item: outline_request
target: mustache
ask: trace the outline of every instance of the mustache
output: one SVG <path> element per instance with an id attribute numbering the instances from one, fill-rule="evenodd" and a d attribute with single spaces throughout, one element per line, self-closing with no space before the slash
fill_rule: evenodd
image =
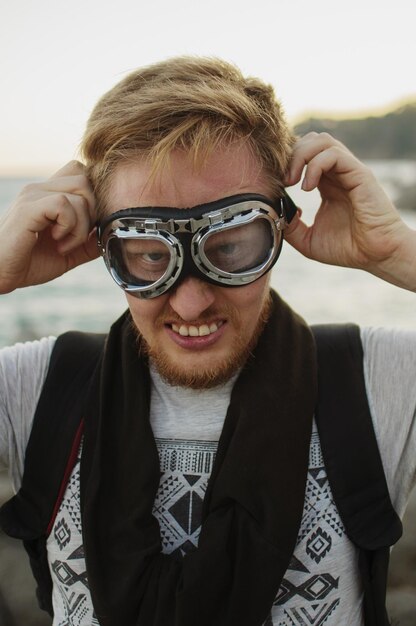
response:
<path id="1" fill-rule="evenodd" d="M 197 325 L 208 324 L 217 320 L 225 320 L 230 321 L 235 324 L 239 324 L 240 318 L 238 311 L 235 307 L 225 305 L 221 307 L 213 306 L 205 310 L 201 316 L 193 320 L 185 320 L 179 316 L 168 304 L 167 307 L 158 317 L 155 321 L 155 326 L 158 328 L 162 328 L 166 325 L 176 324 L 180 326 L 182 324 L 188 325 L 193 324 Z"/>

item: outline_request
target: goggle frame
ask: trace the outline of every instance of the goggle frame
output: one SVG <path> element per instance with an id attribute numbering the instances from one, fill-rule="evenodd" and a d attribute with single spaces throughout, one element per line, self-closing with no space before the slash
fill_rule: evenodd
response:
<path id="1" fill-rule="evenodd" d="M 237 287 L 249 284 L 257 280 L 271 269 L 279 256 L 283 240 L 283 232 L 298 210 L 286 193 L 276 201 L 272 201 L 262 195 L 249 193 L 232 196 L 187 209 L 181 209 L 169 207 L 134 207 L 120 210 L 106 217 L 97 224 L 98 245 L 108 270 L 114 281 L 126 292 L 139 298 L 147 299 L 159 296 L 188 275 L 196 275 L 201 279 L 220 286 Z M 260 218 L 267 220 L 271 228 L 272 242 L 268 256 L 260 265 L 246 271 L 233 273 L 223 271 L 211 263 L 204 251 L 204 244 L 213 233 L 248 224 Z M 149 239 L 162 241 L 169 250 L 170 256 L 168 266 L 161 277 L 148 285 L 136 285 L 125 280 L 116 272 L 112 257 L 110 243 L 112 238 L 123 239 Z M 122 222 L 114 228 L 108 228 L 116 221 Z M 187 240 L 188 246 L 184 247 L 182 240 Z M 189 248 L 193 264 L 189 262 Z M 275 219 L 271 214 L 271 210 L 277 215 Z"/>

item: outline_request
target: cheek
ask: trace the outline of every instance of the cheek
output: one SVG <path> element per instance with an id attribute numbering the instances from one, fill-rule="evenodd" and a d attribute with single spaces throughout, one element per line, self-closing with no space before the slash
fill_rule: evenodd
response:
<path id="1" fill-rule="evenodd" d="M 127 303 L 136 327 L 144 334 L 145 334 L 148 329 L 152 327 L 164 308 L 167 301 L 167 297 L 163 295 L 149 300 L 142 300 L 133 296 L 126 294 Z"/>
<path id="2" fill-rule="evenodd" d="M 265 275 L 254 283 L 240 288 L 226 290 L 229 292 L 229 297 L 233 302 L 234 306 L 239 309 L 241 315 L 248 314 L 254 315 L 262 310 L 266 297 L 269 292 L 269 276 Z"/>

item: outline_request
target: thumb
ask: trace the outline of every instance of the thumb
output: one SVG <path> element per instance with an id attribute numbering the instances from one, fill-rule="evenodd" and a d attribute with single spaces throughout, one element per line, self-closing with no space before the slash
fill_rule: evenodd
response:
<path id="1" fill-rule="evenodd" d="M 66 255 L 69 265 L 68 269 L 72 269 L 77 266 L 86 263 L 95 259 L 99 257 L 100 255 L 97 243 L 95 229 L 89 236 L 87 241 L 81 246 L 70 252 Z"/>
<path id="2" fill-rule="evenodd" d="M 94 260 L 100 256 L 100 252 L 98 246 L 96 232 L 95 228 L 89 235 L 88 239 L 84 247 L 87 257 L 88 255 L 88 260 Z"/>
<path id="3" fill-rule="evenodd" d="M 287 242 L 298 251 L 305 256 L 310 258 L 310 236 L 311 228 L 301 220 L 302 211 L 299 207 L 296 215 L 288 226 L 284 229 L 284 237 Z"/>

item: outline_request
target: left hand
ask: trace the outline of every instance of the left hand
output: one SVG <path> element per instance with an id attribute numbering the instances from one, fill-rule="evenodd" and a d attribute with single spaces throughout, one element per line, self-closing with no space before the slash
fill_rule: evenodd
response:
<path id="1" fill-rule="evenodd" d="M 322 201 L 311 226 L 307 226 L 299 217 L 295 218 L 285 233 L 286 240 L 301 253 L 312 259 L 330 264 L 363 269 L 399 286 L 416 291 L 416 233 L 403 222 L 399 213 L 377 182 L 370 169 L 362 163 L 342 144 L 326 133 L 309 133 L 296 143 L 286 181 L 287 187 L 298 183 L 306 166 L 302 187 L 306 192 L 318 187 Z"/>

